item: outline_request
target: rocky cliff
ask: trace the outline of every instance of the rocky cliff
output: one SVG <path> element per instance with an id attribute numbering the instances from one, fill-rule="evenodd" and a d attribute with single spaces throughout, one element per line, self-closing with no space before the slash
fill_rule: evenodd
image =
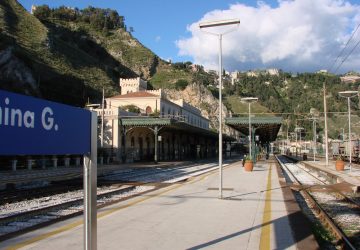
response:
<path id="1" fill-rule="evenodd" d="M 7 49 L 0 51 L 0 77 L 1 81 L 0 84 L 1 88 L 18 92 L 29 95 L 34 95 L 39 96 L 40 94 L 38 86 L 30 68 L 26 66 L 24 62 L 18 58 L 13 54 L 13 47 L 8 47 Z"/>
<path id="2" fill-rule="evenodd" d="M 196 107 L 201 110 L 202 115 L 210 120 L 210 128 L 217 131 L 219 128 L 219 100 L 215 98 L 212 94 L 207 88 L 202 85 L 195 83 L 189 85 L 183 90 L 176 90 L 166 89 L 165 92 L 168 98 L 173 100 L 182 99 L 188 103 Z M 223 123 L 225 118 L 231 116 L 231 112 L 222 104 L 222 111 Z M 223 125 L 223 133 L 229 133 L 229 128 Z"/>

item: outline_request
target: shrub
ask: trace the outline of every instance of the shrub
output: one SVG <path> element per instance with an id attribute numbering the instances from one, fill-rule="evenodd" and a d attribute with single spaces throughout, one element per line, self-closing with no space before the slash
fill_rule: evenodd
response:
<path id="1" fill-rule="evenodd" d="M 137 107 L 137 106 L 130 104 L 132 105 L 127 105 L 122 107 L 122 109 L 123 109 L 129 112 L 136 113 L 140 113 L 140 108 Z"/>
<path id="2" fill-rule="evenodd" d="M 183 79 L 181 79 L 179 80 L 175 83 L 175 88 L 178 90 L 183 90 L 187 87 L 188 83 L 189 82 Z"/>

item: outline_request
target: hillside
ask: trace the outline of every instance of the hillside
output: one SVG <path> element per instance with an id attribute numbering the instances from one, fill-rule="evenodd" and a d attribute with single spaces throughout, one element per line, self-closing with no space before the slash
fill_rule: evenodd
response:
<path id="1" fill-rule="evenodd" d="M 15 0 L 5 0 L 0 2 L 0 72 L 2 80 L 1 88 L 17 92 L 39 96 L 52 100 L 79 106 L 83 106 L 87 101 L 98 102 L 101 96 L 103 86 L 107 97 L 119 92 L 118 79 L 139 76 L 148 81 L 153 88 L 183 88 L 194 81 L 208 84 L 214 80 L 201 69 L 195 73 L 188 69 L 190 65 L 185 63 L 171 64 L 164 61 L 140 43 L 128 30 L 124 22 L 124 17 L 112 10 L 89 7 L 82 10 L 68 8 L 63 6 L 56 9 L 50 9 L 47 5 L 37 6 L 33 16 L 29 13 Z"/>
<path id="2" fill-rule="evenodd" d="M 102 44 L 105 38 L 97 35 L 95 31 L 85 25 L 81 26 L 75 23 L 59 20 L 49 21 L 45 20 L 41 21 L 29 13 L 15 0 L 5 0 L 0 2 L 0 26 L 1 30 L 0 37 L 0 72 L 2 80 L 1 88 L 42 97 L 48 99 L 79 106 L 83 106 L 88 100 L 95 102 L 101 97 L 102 87 L 104 87 L 108 96 L 119 92 L 118 80 L 120 76 L 126 78 L 137 76 L 136 71 L 130 68 L 131 62 L 125 63 L 125 59 L 121 61 L 111 55 L 112 51 Z M 111 39 L 126 41 L 122 37 L 132 38 L 126 31 L 116 30 L 108 38 L 107 46 L 112 47 Z M 147 54 L 142 55 L 146 60 L 150 60 L 148 54 L 154 54 L 139 45 Z M 18 72 L 18 74 L 11 74 L 11 72 Z"/>
<path id="3" fill-rule="evenodd" d="M 144 46 L 132 34 L 132 28 L 125 25 L 125 17 L 113 10 L 89 7 L 81 10 L 62 7 L 51 9 L 45 5 L 37 7 L 33 15 L 29 13 L 15 0 L 1 0 L 0 5 L 0 88 L 77 106 L 84 106 L 86 102 L 99 103 L 102 95 L 102 88 L 105 87 L 105 97 L 119 93 L 119 78 L 128 78 L 139 76 L 148 81 L 150 88 L 164 88 L 171 98 L 182 98 L 203 111 L 203 115 L 211 120 L 212 129 L 217 129 L 218 96 L 217 77 L 215 73 L 207 73 L 202 66 L 194 65 L 190 62 L 169 63 L 164 61 Z M 280 71 L 279 75 L 259 74 L 252 76 L 242 72 L 232 86 L 229 76 L 224 76 L 223 104 L 224 117 L 234 114 L 247 115 L 248 106 L 240 102 L 240 97 L 253 96 L 259 97 L 259 102 L 251 106 L 254 113 L 265 114 L 280 114 L 286 119 L 290 119 L 289 131 L 293 131 L 296 124 L 306 128 L 308 132 L 307 137 L 311 136 L 311 124 L 307 119 L 311 107 L 323 111 L 322 86 L 326 81 L 328 99 L 330 137 L 337 138 L 345 125 L 344 114 L 338 112 L 347 112 L 346 101 L 338 96 L 337 91 L 359 89 L 359 82 L 351 83 L 341 83 L 339 76 L 312 73 L 292 74 Z M 352 98 L 353 115 L 358 110 L 359 100 Z M 323 131 L 323 122 L 320 118 L 318 129 L 319 134 Z M 353 126 L 353 130 L 360 136 L 360 127 Z M 352 121 L 357 121 L 359 117 L 354 117 Z"/>
<path id="4" fill-rule="evenodd" d="M 320 111 L 320 117 L 317 127 L 317 133 L 323 134 L 324 127 L 323 112 L 323 83 L 326 82 L 329 133 L 329 137 L 334 138 L 338 138 L 343 128 L 347 129 L 347 104 L 346 100 L 338 95 L 338 91 L 351 90 L 358 90 L 360 85 L 360 81 L 352 83 L 346 83 L 340 82 L 339 76 L 317 73 L 304 73 L 293 75 L 285 72 L 281 72 L 277 75 L 261 74 L 257 76 L 249 76 L 245 73 L 241 74 L 239 78 L 234 85 L 226 85 L 224 90 L 225 94 L 225 102 L 228 108 L 236 114 L 246 115 L 248 107 L 240 102 L 240 96 L 253 96 L 259 98 L 259 102 L 252 106 L 252 112 L 264 115 L 270 114 L 277 115 L 282 115 L 283 119 L 290 119 L 289 131 L 294 131 L 295 125 L 305 127 L 307 134 L 302 135 L 309 139 L 312 138 L 312 124 L 308 119 L 310 116 L 310 109 L 314 108 Z M 359 121 L 359 98 L 351 98 L 352 120 L 352 131 L 360 136 L 360 127 L 354 124 Z"/>

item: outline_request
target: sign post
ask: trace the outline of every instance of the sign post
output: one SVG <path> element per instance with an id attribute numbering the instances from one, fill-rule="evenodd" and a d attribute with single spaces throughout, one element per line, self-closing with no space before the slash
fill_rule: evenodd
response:
<path id="1" fill-rule="evenodd" d="M 97 247 L 97 207 L 97 195 L 96 191 L 97 187 L 97 114 L 94 112 L 92 112 L 91 121 L 91 153 L 84 156 L 84 250 L 90 250 L 88 249 L 95 250 Z"/>
<path id="2" fill-rule="evenodd" d="M 0 155 L 72 155 L 84 155 L 84 223 L 85 227 L 84 238 L 84 249 L 96 250 L 97 246 L 96 195 L 97 177 L 97 120 L 96 113 L 88 110 L 17 94 L 0 90 Z"/>

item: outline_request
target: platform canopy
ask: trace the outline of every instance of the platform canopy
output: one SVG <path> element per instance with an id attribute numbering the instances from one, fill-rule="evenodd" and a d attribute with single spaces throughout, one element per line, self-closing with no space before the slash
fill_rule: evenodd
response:
<path id="1" fill-rule="evenodd" d="M 259 135 L 259 140 L 262 142 L 270 142 L 275 141 L 280 128 L 282 123 L 282 117 L 268 116 L 259 117 L 261 116 L 251 117 L 251 126 L 256 129 L 255 131 L 255 135 Z M 250 134 L 249 133 L 249 119 L 246 115 L 246 117 L 230 117 L 225 119 L 225 124 L 246 135 Z"/>
<path id="2" fill-rule="evenodd" d="M 127 128 L 134 127 L 152 127 L 157 126 L 162 127 L 162 131 L 164 132 L 168 131 L 188 133 L 196 134 L 201 136 L 205 136 L 211 138 L 218 138 L 218 133 L 212 130 L 206 129 L 191 125 L 183 121 L 177 119 L 162 117 L 124 117 L 119 120 L 122 126 L 129 127 Z M 223 135 L 223 141 L 233 141 L 236 139 L 230 136 Z"/>

